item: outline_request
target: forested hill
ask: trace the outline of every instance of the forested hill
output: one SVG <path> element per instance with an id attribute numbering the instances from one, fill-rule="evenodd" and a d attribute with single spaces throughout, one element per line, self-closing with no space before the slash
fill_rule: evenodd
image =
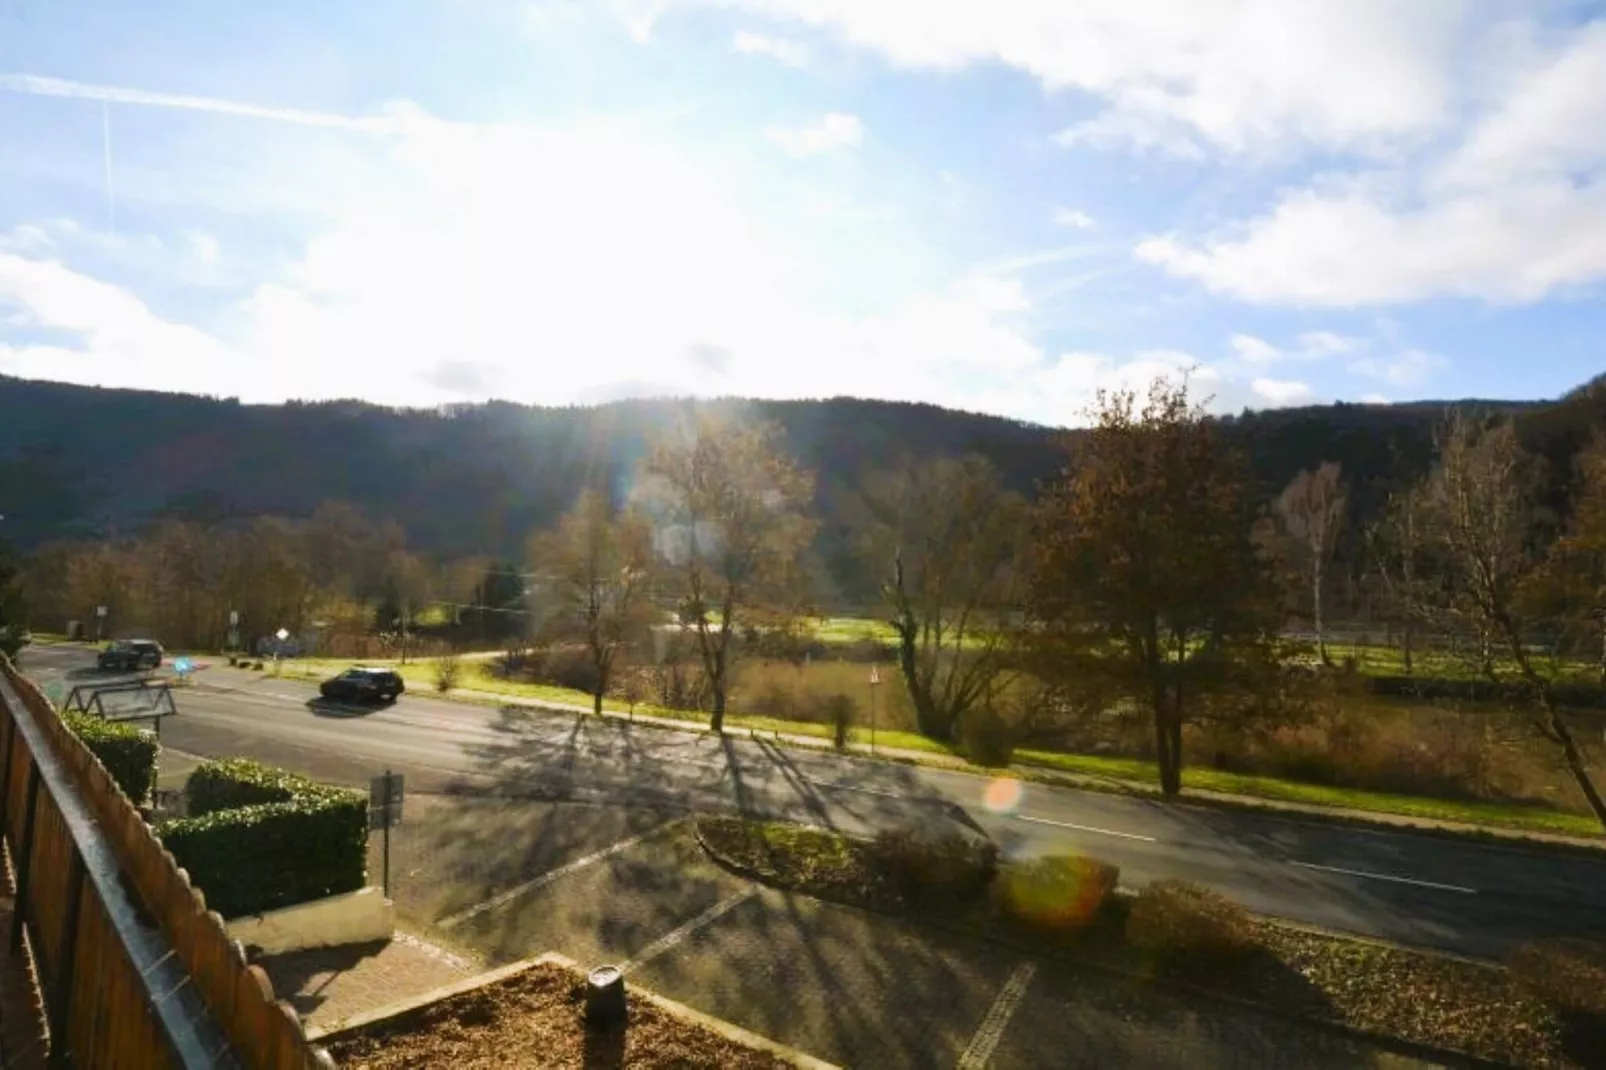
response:
<path id="1" fill-rule="evenodd" d="M 346 500 L 403 526 L 414 549 L 445 555 L 516 553 L 531 530 L 548 522 L 571 504 L 583 482 L 606 475 L 617 487 L 628 481 L 650 432 L 674 417 L 678 402 L 628 401 L 592 408 L 541 408 L 502 403 L 431 410 L 393 410 L 352 401 L 265 406 L 163 393 L 89 388 L 0 377 L 0 508 L 6 537 L 27 547 L 53 538 L 127 531 L 158 515 L 214 520 L 238 516 L 308 516 L 323 500 Z M 728 403 L 783 426 L 796 457 L 819 473 L 821 509 L 830 524 L 834 500 L 864 467 L 908 455 L 980 453 L 998 465 L 1011 483 L 1026 492 L 1063 463 L 1058 430 L 924 405 L 837 398 L 823 401 Z M 1300 469 L 1339 460 L 1352 484 L 1358 514 L 1368 515 L 1391 487 L 1426 470 L 1443 402 L 1395 406 L 1336 405 L 1246 414 L 1223 421 L 1230 434 L 1245 446 L 1268 498 Z M 1567 455 L 1603 415 L 1600 391 L 1584 388 L 1558 403 L 1489 403 L 1533 421 L 1545 451 Z"/>

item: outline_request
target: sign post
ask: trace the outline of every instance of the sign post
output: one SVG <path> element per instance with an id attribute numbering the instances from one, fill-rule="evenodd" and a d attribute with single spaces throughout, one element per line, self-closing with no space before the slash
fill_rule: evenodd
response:
<path id="1" fill-rule="evenodd" d="M 872 665 L 869 678 L 870 692 L 871 733 L 870 742 L 870 752 L 873 758 L 875 752 L 876 724 L 876 691 L 881 682 L 877 666 Z"/>
<path id="2" fill-rule="evenodd" d="M 96 644 L 100 643 L 103 638 L 105 621 L 108 615 L 108 607 L 104 605 L 98 605 L 96 608 Z"/>
<path id="3" fill-rule="evenodd" d="M 402 817 L 404 790 L 404 776 L 387 771 L 382 776 L 372 778 L 370 784 L 370 828 L 377 824 L 382 832 L 382 888 L 385 898 L 389 898 L 390 848 L 390 829 L 393 824 L 400 824 Z"/>

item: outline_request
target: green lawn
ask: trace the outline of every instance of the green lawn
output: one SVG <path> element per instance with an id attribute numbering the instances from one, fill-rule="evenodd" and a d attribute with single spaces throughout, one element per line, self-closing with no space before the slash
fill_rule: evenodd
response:
<path id="1" fill-rule="evenodd" d="M 1190 788 L 1311 805 L 1568 835 L 1599 836 L 1602 830 L 1594 818 L 1540 807 L 1485 801 L 1460 801 L 1312 784 L 1265 776 L 1232 773 L 1208 768 L 1184 769 L 1184 791 Z M 1016 762 L 1080 774 L 1153 784 L 1158 780 L 1155 764 L 1145 760 L 1037 751 L 1021 751 L 1016 753 Z"/>

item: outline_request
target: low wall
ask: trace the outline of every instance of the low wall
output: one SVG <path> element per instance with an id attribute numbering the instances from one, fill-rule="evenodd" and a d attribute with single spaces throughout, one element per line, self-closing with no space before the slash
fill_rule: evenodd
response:
<path id="1" fill-rule="evenodd" d="M 268 954 L 391 939 L 395 928 L 394 905 L 384 897 L 379 887 L 370 887 L 257 915 L 242 916 L 227 922 L 228 937 Z"/>

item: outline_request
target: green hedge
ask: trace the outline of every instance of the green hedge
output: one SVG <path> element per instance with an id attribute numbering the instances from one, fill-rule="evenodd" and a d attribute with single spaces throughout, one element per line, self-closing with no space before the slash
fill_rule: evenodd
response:
<path id="1" fill-rule="evenodd" d="M 365 885 L 368 827 L 368 799 L 362 794 L 309 781 L 296 775 L 241 759 L 203 763 L 192 775 L 189 787 L 192 816 L 165 823 L 157 831 L 166 847 L 204 893 L 209 906 L 227 918 L 261 913 L 359 889 Z"/>
<path id="2" fill-rule="evenodd" d="M 121 790 L 136 807 L 148 804 L 155 782 L 159 745 L 154 734 L 131 725 L 106 721 L 90 715 L 70 712 L 62 715 L 65 724 L 101 762 Z"/>

